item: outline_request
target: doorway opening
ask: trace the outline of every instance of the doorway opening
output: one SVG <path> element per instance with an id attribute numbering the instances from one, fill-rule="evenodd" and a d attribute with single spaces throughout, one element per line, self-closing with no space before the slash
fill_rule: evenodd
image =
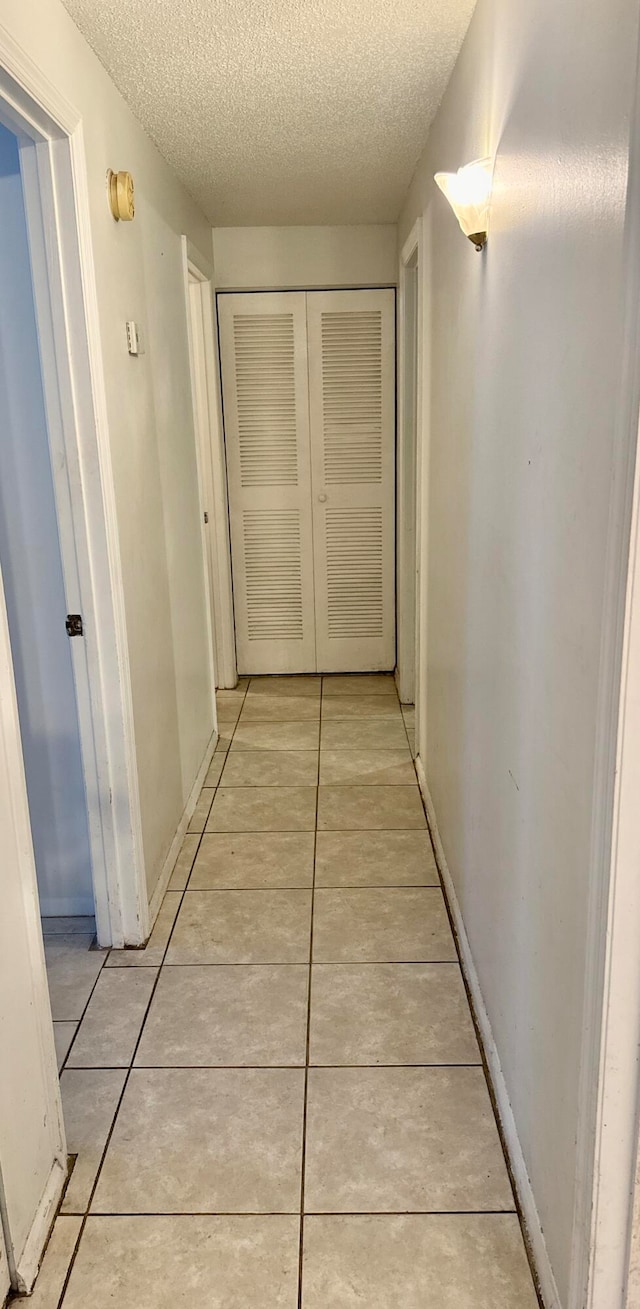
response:
<path id="1" fill-rule="evenodd" d="M 88 931 L 92 931 L 95 914 L 88 815 L 71 644 L 65 625 L 67 606 L 40 356 L 18 138 L 0 123 L 0 405 L 4 414 L 0 430 L 0 558 L 12 651 L 41 915 L 44 919 L 85 918 Z"/>
<path id="2" fill-rule="evenodd" d="M 149 911 L 145 880 L 122 579 L 118 543 L 95 279 L 89 233 L 87 178 L 80 116 L 35 68 L 18 58 L 11 43 L 0 38 L 0 124 L 3 130 L 3 187 L 12 207 L 2 211 L 17 250 L 15 269 L 4 268 L 17 313 L 16 324 L 4 319 L 4 401 L 9 422 L 4 427 L 2 563 L 7 573 L 7 601 L 36 856 L 40 855 L 42 907 L 48 916 L 94 916 L 101 945 L 141 944 L 149 934 Z"/>

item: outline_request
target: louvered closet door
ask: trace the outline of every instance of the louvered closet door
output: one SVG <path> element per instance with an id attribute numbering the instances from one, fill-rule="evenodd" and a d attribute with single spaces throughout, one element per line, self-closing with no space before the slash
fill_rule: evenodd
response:
<path id="1" fill-rule="evenodd" d="M 297 293 L 220 295 L 219 302 L 221 358 L 229 495 L 237 656 L 239 673 L 315 672 L 313 549 L 310 507 L 310 464 L 305 292 Z"/>
<path id="2" fill-rule="evenodd" d="M 312 292 L 307 295 L 317 660 L 318 671 L 392 670 L 395 663 L 394 537 L 395 431 L 395 300 L 392 290 L 370 290 L 349 292 Z"/>

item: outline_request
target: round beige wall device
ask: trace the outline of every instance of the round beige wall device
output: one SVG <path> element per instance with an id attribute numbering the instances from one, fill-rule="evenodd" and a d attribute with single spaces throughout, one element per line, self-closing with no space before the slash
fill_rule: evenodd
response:
<path id="1" fill-rule="evenodd" d="M 115 172 L 109 168 L 107 175 L 108 193 L 111 212 L 115 220 L 129 221 L 133 220 L 135 212 L 134 199 L 134 185 L 132 176 L 129 172 L 123 171 Z"/>

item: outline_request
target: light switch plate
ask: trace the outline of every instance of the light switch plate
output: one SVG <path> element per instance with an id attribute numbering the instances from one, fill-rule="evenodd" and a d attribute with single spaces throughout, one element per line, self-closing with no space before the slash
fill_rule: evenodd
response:
<path id="1" fill-rule="evenodd" d="M 133 356 L 137 356 L 144 353 L 140 330 L 137 323 L 132 320 L 126 321 L 127 346 L 129 354 Z"/>

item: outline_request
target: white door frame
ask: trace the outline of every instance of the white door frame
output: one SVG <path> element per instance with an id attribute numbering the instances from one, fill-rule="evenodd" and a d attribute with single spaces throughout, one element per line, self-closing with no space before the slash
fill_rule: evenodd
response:
<path id="1" fill-rule="evenodd" d="M 213 669 L 213 688 L 233 688 L 237 683 L 237 675 L 226 467 L 219 379 L 217 363 L 218 355 L 217 330 L 213 284 L 213 268 L 187 237 L 183 235 L 182 246 L 194 420 L 201 500 L 203 543 L 207 573 L 209 597 L 208 612 Z M 203 326 L 203 348 L 199 351 L 193 335 L 191 314 L 193 294 L 198 296 Z M 209 517 L 208 525 L 204 521 L 205 511 Z"/>
<path id="2" fill-rule="evenodd" d="M 416 708 L 416 754 L 424 753 L 425 735 L 422 725 L 424 701 L 419 673 L 426 648 L 426 604 L 421 583 L 426 561 L 427 534 L 424 529 L 427 508 L 426 475 L 428 464 L 428 435 L 424 400 L 425 352 L 427 337 L 425 316 L 427 300 L 425 293 L 427 271 L 425 261 L 424 218 L 418 218 L 403 245 L 399 261 L 398 333 L 397 506 L 397 662 L 396 677 L 400 699 L 404 703 L 414 703 Z M 409 338 L 412 318 L 415 335 L 415 371 L 411 361 L 413 346 Z M 409 292 L 409 275 L 415 278 L 412 308 Z"/>
<path id="3" fill-rule="evenodd" d="M 0 115 L 19 140 L 55 495 L 68 611 L 82 614 L 85 635 L 71 642 L 87 803 L 98 938 L 101 945 L 142 944 L 149 934 L 149 911 L 144 866 L 126 624 L 91 235 L 88 188 L 81 116 L 0 25 Z"/>

